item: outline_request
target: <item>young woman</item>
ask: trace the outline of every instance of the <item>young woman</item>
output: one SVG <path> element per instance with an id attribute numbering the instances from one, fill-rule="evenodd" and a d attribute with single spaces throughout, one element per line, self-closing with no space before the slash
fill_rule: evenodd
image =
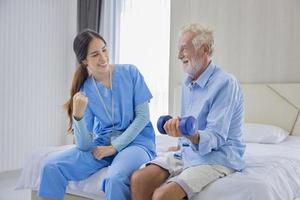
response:
<path id="1" fill-rule="evenodd" d="M 109 64 L 109 56 L 105 40 L 96 32 L 89 30 L 85 30 L 77 35 L 74 41 L 73 46 L 79 65 L 75 73 L 72 84 L 71 93 L 71 97 L 65 105 L 70 122 L 69 130 L 74 132 L 76 143 L 76 147 L 62 153 L 54 155 L 47 159 L 43 164 L 39 189 L 38 196 L 49 199 L 63 199 L 66 187 L 69 181 L 79 181 L 88 177 L 102 168 L 109 166 L 108 172 L 102 181 L 100 189 L 105 193 L 105 199 L 130 199 L 130 178 L 133 172 L 139 168 L 142 164 L 147 162 L 154 158 L 155 154 L 155 136 L 153 127 L 149 119 L 149 110 L 148 103 L 152 96 L 141 74 L 135 66 L 128 64 Z"/>

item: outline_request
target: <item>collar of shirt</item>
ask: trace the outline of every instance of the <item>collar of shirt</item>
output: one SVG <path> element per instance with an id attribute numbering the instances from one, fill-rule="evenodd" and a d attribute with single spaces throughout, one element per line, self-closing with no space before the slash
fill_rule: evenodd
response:
<path id="1" fill-rule="evenodd" d="M 192 81 L 192 78 L 189 76 L 186 78 L 185 83 L 186 86 L 191 88 L 196 86 L 197 84 L 200 88 L 204 88 L 210 77 L 213 73 L 216 67 L 215 64 L 211 63 L 213 62 L 211 61 L 208 66 L 206 70 L 200 75 L 196 81 Z"/>

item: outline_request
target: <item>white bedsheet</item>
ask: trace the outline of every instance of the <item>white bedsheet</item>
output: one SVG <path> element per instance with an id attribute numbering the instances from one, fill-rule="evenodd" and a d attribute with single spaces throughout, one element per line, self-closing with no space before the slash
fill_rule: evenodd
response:
<path id="1" fill-rule="evenodd" d="M 247 168 L 242 172 L 237 172 L 225 178 L 219 180 L 207 186 L 203 191 L 193 198 L 195 200 L 201 199 L 210 200 L 216 200 L 220 199 L 225 200 L 238 200 L 242 199 L 269 200 L 286 200 L 293 199 L 300 196 L 300 137 L 289 136 L 285 141 L 279 144 L 265 144 L 247 143 L 245 158 L 247 163 Z M 51 153 L 56 153 L 72 147 L 72 145 L 65 145 L 67 146 L 45 148 L 33 153 L 24 165 L 21 176 L 16 187 L 18 189 L 36 189 L 38 186 L 41 162 Z M 96 173 L 84 181 L 70 183 L 66 192 L 95 199 L 103 198 L 103 193 L 99 191 L 101 179 L 104 175 L 107 169 L 105 168 Z M 177 144 L 175 139 L 165 136 L 159 135 L 157 138 L 157 149 L 159 154 L 164 154 L 168 147 Z"/>
<path id="2" fill-rule="evenodd" d="M 241 199 L 262 200 L 266 199 L 269 200 L 290 200 L 300 196 L 300 137 L 290 136 L 283 142 L 278 144 L 265 144 L 247 143 L 247 146 L 245 156 L 247 164 L 247 168 L 242 172 L 237 172 L 223 179 L 221 179 L 211 184 L 195 197 L 194 199 L 221 200 L 237 200 Z"/>

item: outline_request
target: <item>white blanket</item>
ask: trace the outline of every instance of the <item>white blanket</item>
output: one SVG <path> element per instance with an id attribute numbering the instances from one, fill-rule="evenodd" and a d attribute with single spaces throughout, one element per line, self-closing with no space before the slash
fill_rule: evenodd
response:
<path id="1" fill-rule="evenodd" d="M 225 178 L 223 178 L 209 185 L 201 192 L 192 199 L 197 200 L 197 199 L 214 200 L 227 200 L 253 199 L 258 200 L 262 199 L 275 200 L 286 200 L 293 199 L 300 196 L 300 137 L 290 136 L 285 141 L 279 144 L 265 144 L 247 143 L 247 146 L 245 155 L 247 167 L 244 171 L 235 173 Z M 36 189 L 38 186 L 41 162 L 51 153 L 56 153 L 72 147 L 72 145 L 65 145 L 67 146 L 44 148 L 32 154 L 25 164 L 20 178 L 16 188 L 19 189 Z M 99 190 L 101 179 L 108 168 L 104 168 L 87 179 L 79 182 L 70 182 L 67 191 L 69 193 L 75 194 L 93 199 L 98 199 L 103 198 L 103 193 Z M 159 135 L 157 138 L 157 149 L 159 154 L 164 154 L 168 146 L 172 146 L 176 144 L 176 140 L 166 136 Z"/>

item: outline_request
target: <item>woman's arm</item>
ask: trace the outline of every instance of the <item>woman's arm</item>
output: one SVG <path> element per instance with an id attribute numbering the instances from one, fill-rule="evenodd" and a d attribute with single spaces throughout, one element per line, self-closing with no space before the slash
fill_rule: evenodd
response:
<path id="1" fill-rule="evenodd" d="M 85 119 L 86 118 L 83 118 L 79 120 L 76 120 L 73 116 L 73 128 L 76 144 L 76 145 L 79 149 L 83 151 L 87 151 L 90 150 L 90 145 L 93 139 L 93 135 L 92 132 L 88 131 L 87 125 Z"/>
<path id="2" fill-rule="evenodd" d="M 92 132 L 93 128 L 94 116 L 92 112 L 87 105 L 88 101 L 88 99 L 85 95 L 80 92 L 79 92 L 74 95 L 73 100 L 73 129 L 77 147 L 82 151 L 86 151 L 90 150 L 91 146 L 92 145 L 90 145 L 93 139 L 93 136 Z"/>
<path id="3" fill-rule="evenodd" d="M 133 141 L 137 136 L 144 128 L 149 122 L 150 121 L 149 112 L 149 107 L 148 102 L 145 102 L 140 104 L 135 107 L 135 117 L 133 121 L 123 133 L 118 137 L 114 140 L 112 142 L 112 146 L 118 151 L 120 151 Z"/>

